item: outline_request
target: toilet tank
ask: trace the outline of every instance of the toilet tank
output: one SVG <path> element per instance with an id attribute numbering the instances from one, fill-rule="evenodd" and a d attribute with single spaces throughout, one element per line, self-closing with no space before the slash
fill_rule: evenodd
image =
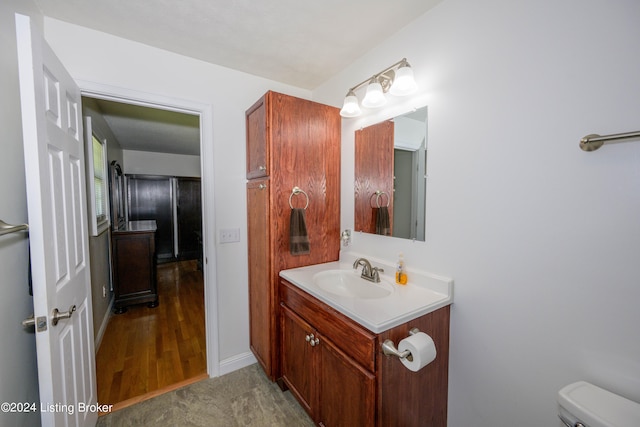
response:
<path id="1" fill-rule="evenodd" d="M 589 427 L 633 427 L 640 426 L 640 404 L 610 392 L 587 382 L 581 381 L 566 386 L 558 392 L 559 416 L 566 425 L 570 427 L 582 426 Z"/>

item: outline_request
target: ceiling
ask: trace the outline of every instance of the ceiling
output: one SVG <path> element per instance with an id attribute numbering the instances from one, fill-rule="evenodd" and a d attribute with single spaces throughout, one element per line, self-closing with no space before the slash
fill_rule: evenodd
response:
<path id="1" fill-rule="evenodd" d="M 396 0 L 391 3 L 387 0 L 272 0 L 266 1 L 240 0 L 34 0 L 45 16 L 86 27 L 229 68 L 309 90 L 316 88 L 388 37 L 443 0 Z M 136 129 L 135 138 L 127 138 L 129 131 L 112 129 L 124 149 L 155 151 L 153 143 L 149 146 L 142 141 L 146 138 L 133 123 L 134 117 L 124 120 L 127 113 L 123 111 L 111 121 L 115 127 L 127 122 L 127 129 Z M 161 120 L 142 121 L 143 126 L 160 126 Z M 159 139 L 165 132 L 156 129 L 153 140 L 162 143 Z M 129 141 L 136 141 L 137 148 L 129 148 Z M 164 150 L 170 149 L 171 143 L 166 141 Z"/>
<path id="2" fill-rule="evenodd" d="M 199 117 L 194 115 L 101 99 L 93 99 L 121 147 L 126 150 L 145 151 L 196 156 L 200 154 L 200 130 Z"/>

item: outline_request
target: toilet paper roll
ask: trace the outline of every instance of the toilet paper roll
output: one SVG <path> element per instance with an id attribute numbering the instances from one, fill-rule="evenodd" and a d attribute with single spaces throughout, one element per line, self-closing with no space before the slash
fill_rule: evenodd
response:
<path id="1" fill-rule="evenodd" d="M 406 350 L 410 351 L 411 355 L 405 358 L 401 359 L 401 361 L 406 368 L 414 372 L 416 372 L 433 361 L 436 357 L 436 348 L 433 340 L 430 336 L 423 332 L 419 332 L 400 341 L 398 345 L 398 349 L 401 353 Z"/>

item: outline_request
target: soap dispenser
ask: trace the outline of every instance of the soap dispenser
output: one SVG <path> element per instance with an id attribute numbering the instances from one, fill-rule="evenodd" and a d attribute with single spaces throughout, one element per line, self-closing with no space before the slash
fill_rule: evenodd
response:
<path id="1" fill-rule="evenodd" d="M 403 255 L 403 253 L 400 253 L 399 256 L 396 266 L 395 281 L 398 284 L 404 285 L 406 284 L 408 279 L 407 277 L 404 260 Z"/>

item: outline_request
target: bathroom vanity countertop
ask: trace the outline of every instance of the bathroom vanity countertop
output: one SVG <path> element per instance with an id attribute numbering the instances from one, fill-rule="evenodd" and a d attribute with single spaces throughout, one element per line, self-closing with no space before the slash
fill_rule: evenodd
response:
<path id="1" fill-rule="evenodd" d="M 409 282 L 405 285 L 396 285 L 394 279 L 395 269 L 394 265 L 366 257 L 371 263 L 373 267 L 383 267 L 385 272 L 380 274 L 382 285 L 393 290 L 390 295 L 375 299 L 366 299 L 342 296 L 328 292 L 314 284 L 314 276 L 318 273 L 326 271 L 340 270 L 360 276 L 361 267 L 356 271 L 353 267 L 353 263 L 360 255 L 351 254 L 341 257 L 340 261 L 332 262 L 285 270 L 280 272 L 280 276 L 299 288 L 310 294 L 375 333 L 380 333 L 451 304 L 453 300 L 453 283 L 451 279 L 426 273 L 408 270 Z"/>

